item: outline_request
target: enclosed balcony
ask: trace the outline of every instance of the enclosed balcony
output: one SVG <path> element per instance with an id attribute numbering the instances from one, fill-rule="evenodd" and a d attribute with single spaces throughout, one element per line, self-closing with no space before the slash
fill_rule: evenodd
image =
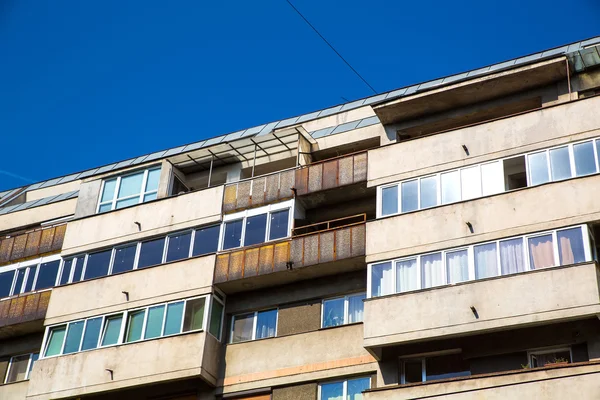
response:
<path id="1" fill-rule="evenodd" d="M 34 292 L 5 299 L 0 301 L 0 339 L 22 335 L 43 330 L 43 325 L 50 299 L 51 291 Z"/>
<path id="2" fill-rule="evenodd" d="M 7 236 L 0 239 L 0 266 L 16 262 L 20 260 L 47 255 L 61 250 L 66 230 L 66 224 L 56 226 L 42 229 L 38 229 L 14 235 Z"/>

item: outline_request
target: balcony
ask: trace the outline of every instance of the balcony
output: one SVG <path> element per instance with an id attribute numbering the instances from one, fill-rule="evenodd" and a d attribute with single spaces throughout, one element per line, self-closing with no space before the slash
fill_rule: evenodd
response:
<path id="1" fill-rule="evenodd" d="M 290 199 L 293 198 L 294 176 L 294 169 L 277 172 L 271 174 L 230 184 L 225 187 L 223 202 L 223 212 L 227 213 L 249 208 L 261 206 Z"/>
<path id="2" fill-rule="evenodd" d="M 26 398 L 29 381 L 21 381 L 2 385 L 0 383 L 0 399 L 6 399 L 25 400 Z"/>
<path id="3" fill-rule="evenodd" d="M 293 237 L 284 241 L 251 246 L 217 255 L 215 271 L 215 284 L 226 293 L 255 289 L 267 286 L 284 284 L 300 279 L 306 279 L 364 268 L 365 242 L 365 223 L 366 215 L 358 216 L 315 224 L 294 229 Z"/>
<path id="4" fill-rule="evenodd" d="M 213 387 L 216 383 L 220 344 L 215 338 L 204 332 L 199 332 L 116 346 L 38 360 L 32 370 L 27 399 L 37 400 L 75 398 L 80 396 L 99 393 L 188 378 L 200 378 Z"/>
<path id="5" fill-rule="evenodd" d="M 51 291 L 35 292 L 10 298 L 0 301 L 0 339 L 16 336 L 43 330 L 43 323 L 49 303 Z"/>
<path id="6" fill-rule="evenodd" d="M 379 354 L 383 346 L 471 335 L 480 333 L 518 328 L 540 324 L 592 317 L 600 313 L 599 267 L 594 263 L 583 263 L 565 267 L 557 267 L 471 282 L 369 299 L 365 303 L 364 346 L 375 354 Z"/>
<path id="7" fill-rule="evenodd" d="M 543 398 L 549 400 L 557 400 L 579 398 L 595 398 L 600 391 L 600 364 L 596 362 L 572 364 L 560 367 L 537 369 L 526 369 L 501 373 L 457 378 L 402 386 L 386 387 L 365 392 L 364 400 L 404 400 L 420 398 L 458 400 Z"/>
<path id="8" fill-rule="evenodd" d="M 40 229 L 0 239 L 0 266 L 30 258 L 39 257 L 61 250 L 66 230 L 66 224 L 44 229 Z"/>

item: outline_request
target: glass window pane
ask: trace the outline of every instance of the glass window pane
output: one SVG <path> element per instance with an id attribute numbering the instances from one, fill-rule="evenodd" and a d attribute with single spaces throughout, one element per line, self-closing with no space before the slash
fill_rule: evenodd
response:
<path id="1" fill-rule="evenodd" d="M 509 240 L 500 241 L 500 249 L 501 271 L 503 275 L 521 272 L 525 271 L 525 265 L 523 251 L 523 242 L 521 238 L 517 238 Z"/>
<path id="2" fill-rule="evenodd" d="M 433 177 L 422 178 L 420 181 L 420 208 L 432 207 L 437 205 L 437 176 L 431 176 Z"/>
<path id="3" fill-rule="evenodd" d="M 596 172 L 596 166 L 595 161 L 593 141 L 581 143 L 573 145 L 573 150 L 575 162 L 576 176 L 581 176 L 591 174 Z"/>
<path id="4" fill-rule="evenodd" d="M 110 201 L 114 199 L 114 195 L 116 184 L 117 179 L 116 178 L 105 181 L 104 188 L 100 202 L 103 203 L 107 201 Z"/>
<path id="5" fill-rule="evenodd" d="M 191 232 L 187 232 L 176 235 L 169 236 L 166 260 L 167 262 L 174 261 L 190 257 L 189 254 L 191 239 Z"/>
<path id="6" fill-rule="evenodd" d="M 265 242 L 266 232 L 267 214 L 262 214 L 254 216 L 246 218 L 246 229 L 245 233 L 244 246 L 248 246 Z"/>
<path id="7" fill-rule="evenodd" d="M 536 185 L 544 183 L 549 182 L 549 178 L 546 152 L 537 153 L 528 155 L 529 170 L 529 174 L 531 185 Z"/>
<path id="8" fill-rule="evenodd" d="M 85 321 L 78 321 L 69 324 L 67 333 L 66 338 L 63 354 L 67 354 L 79 351 L 79 348 L 84 327 Z"/>
<path id="9" fill-rule="evenodd" d="M 503 192 L 505 187 L 502 163 L 499 161 L 481 165 L 482 185 L 482 195 L 485 196 L 499 193 Z"/>
<path id="10" fill-rule="evenodd" d="M 75 270 L 73 276 L 72 282 L 77 282 L 81 280 L 82 276 L 83 268 L 85 257 L 86 256 L 81 256 L 76 258 Z"/>
<path id="11" fill-rule="evenodd" d="M 408 212 L 413 211 L 418 209 L 418 181 L 416 180 L 406 182 L 401 183 L 401 212 Z"/>
<path id="12" fill-rule="evenodd" d="M 195 231 L 195 235 L 194 242 L 193 251 L 192 255 L 195 256 L 217 252 L 218 248 L 218 242 L 220 230 L 220 226 L 218 225 L 208 227 L 199 229 Z"/>
<path id="13" fill-rule="evenodd" d="M 530 259 L 530 263 L 531 269 L 536 269 L 548 267 L 555 265 L 554 256 L 554 250 L 552 234 L 529 238 L 528 240 Z"/>
<path id="14" fill-rule="evenodd" d="M 289 209 L 271 213 L 270 216 L 270 223 L 269 240 L 273 240 L 286 237 L 290 234 L 288 233 L 289 213 Z"/>
<path id="15" fill-rule="evenodd" d="M 203 329 L 203 321 L 206 298 L 202 297 L 197 299 L 189 300 L 186 303 L 184 319 L 183 328 L 183 332 L 194 330 Z"/>
<path id="16" fill-rule="evenodd" d="M 445 280 L 443 268 L 442 263 L 442 257 L 441 253 L 436 253 L 421 257 L 422 279 L 422 287 L 425 288 L 433 287 L 443 285 L 445 284 Z"/>
<path id="17" fill-rule="evenodd" d="M 61 275 L 59 285 L 63 285 L 68 283 L 71 272 L 71 271 L 73 264 L 74 259 L 70 259 L 64 261 Z"/>
<path id="18" fill-rule="evenodd" d="M 322 324 L 323 328 L 328 327 L 338 326 L 344 324 L 344 305 L 345 301 L 344 298 L 335 299 L 327 300 L 323 302 L 323 319 Z"/>
<path id="19" fill-rule="evenodd" d="M 66 325 L 62 325 L 57 327 L 49 329 L 50 331 L 46 348 L 45 356 L 47 357 L 57 355 L 61 353 L 64 339 L 66 330 Z"/>
<path id="20" fill-rule="evenodd" d="M 60 260 L 40 264 L 40 269 L 38 275 L 35 286 L 35 290 L 40 290 L 53 287 L 56 285 L 56 281 L 59 268 L 60 264 Z"/>
<path id="21" fill-rule="evenodd" d="M 497 247 L 495 242 L 481 245 L 474 246 L 475 270 L 475 275 L 476 279 L 481 279 L 495 276 L 498 274 L 497 263 Z"/>
<path id="22" fill-rule="evenodd" d="M 366 297 L 366 293 L 361 293 L 363 294 L 348 296 L 348 319 L 347 323 L 353 323 L 362 322 L 364 317 L 364 303 L 363 301 Z"/>
<path id="23" fill-rule="evenodd" d="M 165 238 L 158 239 L 141 243 L 141 247 L 137 269 L 162 264 L 162 260 L 164 248 Z"/>
<path id="24" fill-rule="evenodd" d="M 466 200 L 481 197 L 481 177 L 480 173 L 479 166 L 472 167 L 464 168 L 461 171 L 461 184 L 462 200 Z"/>
<path id="25" fill-rule="evenodd" d="M 419 289 L 417 262 L 417 259 L 411 259 L 396 262 L 396 293 L 404 292 Z"/>
<path id="26" fill-rule="evenodd" d="M 86 323 L 84 336 L 81 349 L 82 351 L 96 348 L 98 345 L 98 341 L 101 329 L 102 323 L 102 317 L 98 317 L 96 318 L 88 319 Z"/>
<path id="27" fill-rule="evenodd" d="M 222 330 L 221 324 L 223 312 L 223 305 L 219 302 L 213 299 L 212 302 L 212 308 L 211 312 L 210 321 L 209 332 L 219 340 L 221 335 L 221 328 Z"/>
<path id="28" fill-rule="evenodd" d="M 29 267 L 29 272 L 28 272 L 25 284 L 25 289 L 24 287 L 23 293 L 25 293 L 29 292 L 33 290 L 33 285 L 38 267 L 37 265 L 35 266 Z"/>
<path id="29" fill-rule="evenodd" d="M 370 377 L 362 377 L 364 378 L 353 379 L 349 379 L 347 383 L 347 400 L 363 400 L 362 392 L 370 388 Z"/>
<path id="30" fill-rule="evenodd" d="M 243 224 L 243 220 L 239 220 L 235 221 L 232 221 L 225 223 L 225 229 L 223 243 L 223 250 L 227 249 L 239 247 L 241 246 L 241 233 Z"/>
<path id="31" fill-rule="evenodd" d="M 559 251 L 560 265 L 567 265 L 584 262 L 585 258 L 584 241 L 583 243 L 581 227 L 558 231 L 557 236 Z"/>
<path id="32" fill-rule="evenodd" d="M 148 194 L 144 195 L 143 200 L 143 202 L 147 202 L 153 200 L 155 200 L 157 197 L 157 192 L 155 192 Z"/>
<path id="33" fill-rule="evenodd" d="M 449 284 L 461 282 L 468 280 L 468 254 L 466 248 L 465 250 L 455 251 L 446 253 L 446 262 L 448 282 Z"/>
<path id="34" fill-rule="evenodd" d="M 389 262 L 373 265 L 372 264 L 371 271 L 371 296 L 373 297 L 386 295 L 394 293 L 393 287 L 394 285 L 392 274 L 392 264 L 393 263 Z"/>
<path id="35" fill-rule="evenodd" d="M 128 320 L 126 330 L 126 334 L 125 341 L 128 342 L 139 341 L 142 337 L 142 331 L 145 314 L 146 310 L 141 310 L 139 311 L 131 312 L 128 316 Z"/>
<path id="36" fill-rule="evenodd" d="M 406 361 L 403 363 L 404 371 L 404 379 L 403 383 L 407 384 L 410 383 L 417 383 L 423 381 L 422 360 L 415 360 L 413 361 Z"/>
<path id="37" fill-rule="evenodd" d="M 30 355 L 28 354 L 26 355 L 11 357 L 10 361 L 9 370 L 6 379 L 6 383 L 21 381 L 26 379 L 27 373 L 27 368 L 29 363 Z"/>
<path id="38" fill-rule="evenodd" d="M 461 192 L 460 182 L 460 178 L 459 171 L 450 172 L 441 174 L 442 200 L 442 204 L 445 204 L 460 201 Z"/>
<path id="39" fill-rule="evenodd" d="M 112 203 L 105 203 L 107 204 L 100 205 L 99 209 L 99 213 L 106 212 L 112 210 Z"/>
<path id="40" fill-rule="evenodd" d="M 119 339 L 120 332 L 122 320 L 122 314 L 110 317 L 106 317 L 102 341 L 101 345 L 104 346 L 110 345 L 118 343 Z"/>
<path id="41" fill-rule="evenodd" d="M 257 317 L 255 339 L 267 338 L 276 336 L 276 331 L 277 317 L 278 311 L 275 309 L 271 310 L 258 312 Z"/>
<path id="42" fill-rule="evenodd" d="M 381 212 L 382 216 L 393 214 L 396 214 L 398 211 L 398 186 L 387 187 L 382 189 L 381 194 L 382 192 L 382 207 Z"/>
<path id="43" fill-rule="evenodd" d="M 596 154 L 599 161 L 600 161 L 600 140 L 595 140 Z"/>
<path id="44" fill-rule="evenodd" d="M 6 297 L 10 296 L 10 294 L 12 286 L 15 273 L 14 269 L 13 271 L 9 271 L 1 273 L 0 274 L 0 298 Z"/>
<path id="45" fill-rule="evenodd" d="M 112 253 L 112 249 L 101 252 L 89 254 L 87 257 L 87 261 L 85 269 L 84 280 L 92 279 L 97 277 L 106 276 L 108 273 L 109 265 Z"/>
<path id="46" fill-rule="evenodd" d="M 39 358 L 39 353 L 33 353 L 31 357 L 31 363 L 29 367 L 27 379 L 29 379 L 29 376 L 32 370 L 35 363 Z"/>
<path id="47" fill-rule="evenodd" d="M 235 316 L 233 322 L 232 343 L 238 342 L 252 340 L 253 328 L 254 317 L 254 313 L 250 313 L 243 315 Z"/>
<path id="48" fill-rule="evenodd" d="M 21 293 L 21 292 L 23 288 L 23 281 L 24 281 L 27 270 L 27 268 L 23 268 L 16 271 L 16 278 L 14 287 L 13 291 L 13 295 Z M 11 271 L 11 273 L 13 272 L 15 271 Z"/>
<path id="49" fill-rule="evenodd" d="M 161 336 L 165 307 L 164 305 L 148 308 L 148 315 L 144 337 L 146 339 L 154 338 Z"/>
<path id="50" fill-rule="evenodd" d="M 137 247 L 135 244 L 130 246 L 117 248 L 115 250 L 115 256 L 113 264 L 112 273 L 113 274 L 119 273 L 131 270 L 133 269 Z"/>
<path id="51" fill-rule="evenodd" d="M 180 302 L 168 304 L 167 308 L 165 325 L 164 330 L 164 335 L 168 335 L 180 333 L 181 329 L 181 323 L 183 315 L 184 301 Z"/>
<path id="52" fill-rule="evenodd" d="M 135 197 L 131 198 L 122 200 L 118 200 L 116 203 L 116 209 L 118 209 L 130 206 L 135 205 L 139 203 L 139 199 L 138 197 Z"/>
<path id="53" fill-rule="evenodd" d="M 549 151 L 550 155 L 551 170 L 552 176 L 552 180 L 558 180 L 567 179 L 571 177 L 571 173 L 570 160 L 569 154 L 568 147 L 560 147 L 562 148 L 554 149 Z"/>
<path id="54" fill-rule="evenodd" d="M 120 199 L 130 196 L 140 194 L 144 173 L 143 171 L 138 173 L 122 177 L 121 180 L 117 198 Z"/>
<path id="55" fill-rule="evenodd" d="M 336 382 L 332 383 L 320 384 L 321 392 L 321 396 L 320 400 L 343 400 L 343 382 Z"/>
<path id="56" fill-rule="evenodd" d="M 146 186 L 146 192 L 156 190 L 158 190 L 159 181 L 161 169 L 159 168 L 157 169 L 153 169 L 148 171 L 148 174 Z"/>
<path id="57" fill-rule="evenodd" d="M 468 361 L 464 361 L 461 354 L 453 354 L 449 355 L 426 358 L 426 381 L 445 379 L 463 376 L 470 376 L 470 368 Z"/>

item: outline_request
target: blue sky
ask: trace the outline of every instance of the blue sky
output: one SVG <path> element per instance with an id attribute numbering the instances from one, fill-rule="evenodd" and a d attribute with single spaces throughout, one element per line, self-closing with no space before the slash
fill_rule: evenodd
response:
<path id="1" fill-rule="evenodd" d="M 0 190 L 11 188 L 261 124 L 363 97 L 373 94 L 316 35 L 283 0 L 241 1 L 54 1 L 0 0 Z M 376 90 L 380 92 L 490 64 L 556 46 L 600 35 L 600 4 L 596 0 L 548 1 L 531 0 L 477 1 L 340 1 L 292 0 L 301 11 Z"/>

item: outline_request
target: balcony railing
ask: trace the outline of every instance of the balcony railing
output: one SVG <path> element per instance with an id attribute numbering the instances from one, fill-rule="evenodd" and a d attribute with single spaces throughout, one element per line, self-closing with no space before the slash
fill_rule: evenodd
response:
<path id="1" fill-rule="evenodd" d="M 234 183 L 226 186 L 223 201 L 223 209 L 226 213 L 241 209 L 260 206 L 289 199 L 293 197 L 294 177 L 294 170 L 290 169 L 263 176 Z"/>
<path id="2" fill-rule="evenodd" d="M 6 326 L 15 325 L 38 320 L 44 320 L 50 299 L 51 291 L 47 290 L 41 292 L 26 294 L 0 301 L 0 330 Z"/>
<path id="3" fill-rule="evenodd" d="M 59 251 L 62 247 L 66 229 L 66 224 L 44 229 L 40 229 L 0 239 L 0 265 L 8 264 L 21 259 L 33 257 L 38 257 L 52 252 Z"/>

